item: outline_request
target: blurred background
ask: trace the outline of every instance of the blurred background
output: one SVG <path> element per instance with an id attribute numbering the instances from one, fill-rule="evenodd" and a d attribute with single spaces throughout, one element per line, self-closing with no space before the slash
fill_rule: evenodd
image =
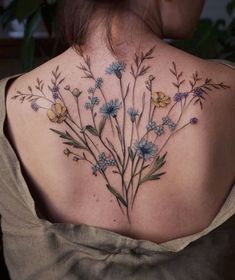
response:
<path id="1" fill-rule="evenodd" d="M 62 40 L 58 39 L 56 35 L 61 28 L 56 17 L 58 8 L 63 0 L 0 0 L 0 78 L 27 71 L 55 56 L 67 48 L 62 44 Z M 193 37 L 191 40 L 170 42 L 174 45 L 186 51 L 203 58 L 214 59 L 223 59 L 235 61 L 235 0 L 207 0 L 203 14 Z"/>

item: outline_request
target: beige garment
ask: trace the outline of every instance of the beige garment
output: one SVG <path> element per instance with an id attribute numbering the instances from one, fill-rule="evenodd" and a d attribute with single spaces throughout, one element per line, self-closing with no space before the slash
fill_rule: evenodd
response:
<path id="1" fill-rule="evenodd" d="M 132 239 L 107 230 L 82 224 L 78 225 L 62 223 L 52 223 L 38 217 L 35 210 L 35 204 L 22 173 L 20 163 L 10 143 L 4 133 L 3 127 L 6 116 L 5 95 L 5 87 L 10 78 L 0 81 L 0 205 L 1 225 L 3 236 L 4 257 L 12 280 L 35 280 L 40 279 L 44 280 L 75 279 L 133 279 L 188 280 L 192 279 L 199 280 L 235 280 L 235 184 L 232 188 L 225 202 L 217 215 L 209 226 L 199 233 L 158 244 L 149 241 Z"/>

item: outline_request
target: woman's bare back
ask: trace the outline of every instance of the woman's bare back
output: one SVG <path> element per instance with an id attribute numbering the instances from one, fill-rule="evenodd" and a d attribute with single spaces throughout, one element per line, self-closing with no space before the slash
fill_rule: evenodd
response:
<path id="1" fill-rule="evenodd" d="M 17 79 L 12 85 L 7 95 L 8 135 L 20 158 L 28 185 L 33 196 L 40 216 L 51 221 L 79 224 L 83 223 L 108 229 L 134 238 L 151 240 L 158 243 L 195 233 L 207 227 L 223 204 L 234 181 L 235 151 L 235 113 L 234 72 L 225 66 L 195 58 L 169 46 L 156 46 L 145 47 L 138 53 L 130 53 L 124 61 L 117 61 L 110 55 L 102 53 L 102 50 L 91 52 L 80 49 L 78 53 L 70 49 L 63 54 L 31 72 Z"/>

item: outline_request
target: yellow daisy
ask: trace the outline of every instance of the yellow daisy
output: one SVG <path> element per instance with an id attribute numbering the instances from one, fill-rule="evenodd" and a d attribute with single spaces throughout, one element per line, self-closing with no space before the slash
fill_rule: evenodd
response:
<path id="1" fill-rule="evenodd" d="M 152 95 L 152 101 L 154 105 L 158 108 L 163 108 L 167 106 L 171 103 L 171 98 L 168 96 L 164 94 L 166 93 L 160 92 L 153 92 Z"/>
<path id="2" fill-rule="evenodd" d="M 57 123 L 61 123 L 66 120 L 68 111 L 66 110 L 68 109 L 61 104 L 57 102 L 50 107 L 52 108 L 48 110 L 47 115 L 50 121 L 53 122 Z"/>

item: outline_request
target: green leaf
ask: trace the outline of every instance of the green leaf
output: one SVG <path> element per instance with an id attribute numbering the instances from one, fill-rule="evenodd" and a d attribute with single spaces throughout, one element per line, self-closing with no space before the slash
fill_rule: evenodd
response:
<path id="1" fill-rule="evenodd" d="M 161 176 L 167 173 L 165 172 L 161 172 L 163 173 L 154 174 L 149 176 L 145 176 L 140 182 L 140 184 L 142 184 L 147 181 L 152 181 L 161 179 Z"/>
<path id="2" fill-rule="evenodd" d="M 62 143 L 70 146 L 73 146 L 74 148 L 88 150 L 87 148 L 78 142 L 70 141 L 72 142 L 64 142 Z"/>
<path id="3" fill-rule="evenodd" d="M 118 133 L 118 137 L 120 141 L 121 144 L 122 142 L 122 136 L 119 126 L 116 125 L 116 128 Z"/>
<path id="4" fill-rule="evenodd" d="M 152 170 L 151 169 L 151 174 L 155 173 L 157 171 L 161 168 L 163 167 L 166 162 L 165 160 L 167 153 L 167 151 L 162 157 L 158 156 L 154 163 L 154 166 Z"/>
<path id="5" fill-rule="evenodd" d="M 92 126 L 91 125 L 87 125 L 85 128 L 85 130 L 89 130 L 87 131 L 89 132 L 93 135 L 95 136 L 99 136 L 99 134 L 96 129 Z"/>
<path id="6" fill-rule="evenodd" d="M 100 122 L 99 127 L 99 136 L 101 136 L 106 123 L 106 118 L 103 117 Z"/>
<path id="7" fill-rule="evenodd" d="M 51 128 L 49 129 L 51 130 L 57 134 L 63 139 L 69 140 L 65 142 L 62 142 L 67 145 L 73 146 L 74 148 L 87 150 L 87 148 L 80 143 L 75 139 L 66 131 L 65 133 Z"/>
<path id="8" fill-rule="evenodd" d="M 132 151 L 131 147 L 128 147 L 128 152 L 130 157 L 133 162 L 135 157 L 133 150 Z"/>
<path id="9" fill-rule="evenodd" d="M 107 187 L 112 194 L 126 207 L 128 206 L 125 200 L 112 186 L 108 184 L 106 184 Z"/>

